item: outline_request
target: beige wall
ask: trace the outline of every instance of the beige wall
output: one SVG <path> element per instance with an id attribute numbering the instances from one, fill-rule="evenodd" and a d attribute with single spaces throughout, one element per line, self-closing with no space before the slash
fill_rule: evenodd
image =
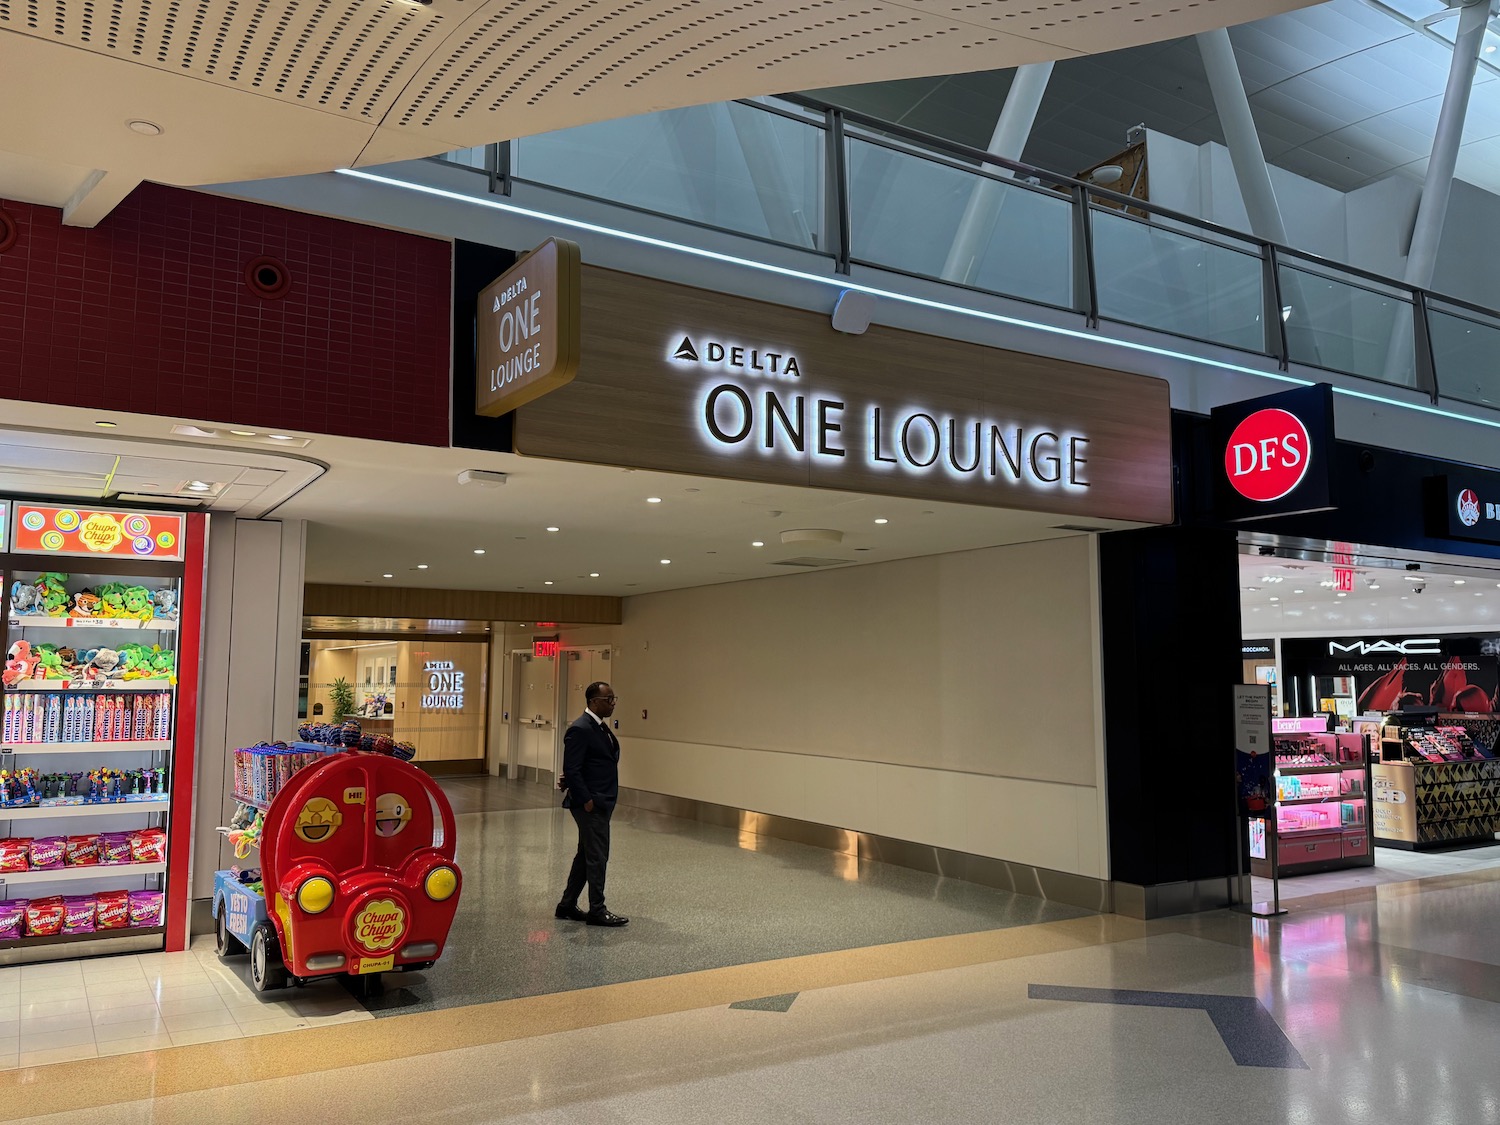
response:
<path id="1" fill-rule="evenodd" d="M 1088 536 L 628 598 L 609 677 L 621 698 L 622 784 L 1103 878 L 1107 877 L 1098 663 L 1096 553 Z M 592 631 L 562 637 L 566 644 L 598 642 Z"/>
<path id="2" fill-rule="evenodd" d="M 488 693 L 487 669 L 488 643 L 428 642 L 401 642 L 396 646 L 398 675 L 394 738 L 416 745 L 416 761 L 483 760 L 486 752 L 487 724 L 486 705 Z M 420 703 L 428 685 L 424 664 L 430 661 L 451 662 L 465 674 L 464 707 L 460 710 L 423 710 Z"/>

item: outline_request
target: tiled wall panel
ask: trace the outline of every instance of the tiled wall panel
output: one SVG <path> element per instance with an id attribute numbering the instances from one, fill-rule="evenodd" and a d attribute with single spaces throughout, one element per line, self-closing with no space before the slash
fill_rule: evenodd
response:
<path id="1" fill-rule="evenodd" d="M 441 241 L 148 183 L 139 188 L 95 229 L 64 227 L 57 209 L 0 200 L 20 230 L 14 247 L 0 254 L 0 397 L 212 421 L 264 430 L 288 429 L 441 446 L 448 445 L 451 248 Z M 285 297 L 268 301 L 245 284 L 246 266 L 264 255 L 286 264 L 292 284 Z"/>

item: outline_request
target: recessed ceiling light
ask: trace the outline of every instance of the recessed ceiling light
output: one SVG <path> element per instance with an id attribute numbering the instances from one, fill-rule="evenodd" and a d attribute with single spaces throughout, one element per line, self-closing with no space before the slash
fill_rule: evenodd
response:
<path id="1" fill-rule="evenodd" d="M 878 518 L 874 520 L 875 524 L 879 525 L 883 525 L 888 524 L 889 520 L 885 518 Z"/>
<path id="2" fill-rule="evenodd" d="M 144 136 L 160 136 L 163 131 L 162 127 L 153 122 L 142 119 L 128 120 L 127 125 L 130 130 Z"/>
<path id="3" fill-rule="evenodd" d="M 764 541 L 752 541 L 751 546 L 755 548 L 759 548 L 764 547 Z"/>
<path id="4" fill-rule="evenodd" d="M 185 486 L 185 490 L 196 492 L 204 492 L 211 491 L 214 486 L 210 483 L 197 480 L 189 481 Z"/>
<path id="5" fill-rule="evenodd" d="M 1338 592 L 1336 596 L 1340 598 L 1343 598 L 1348 596 L 1347 592 Z"/>
<path id="6" fill-rule="evenodd" d="M 1380 584 L 1371 582 L 1369 585 L 1369 589 L 1373 590 L 1377 590 L 1381 588 Z"/>
<path id="7" fill-rule="evenodd" d="M 1460 578 L 1454 580 L 1454 586 L 1460 586 L 1465 584 L 1465 580 Z"/>
<path id="8" fill-rule="evenodd" d="M 589 577 L 592 578 L 596 578 L 600 577 L 599 572 L 590 572 Z"/>
<path id="9" fill-rule="evenodd" d="M 1480 597 L 1484 596 L 1482 591 L 1476 591 L 1473 596 Z"/>
<path id="10" fill-rule="evenodd" d="M 108 428 L 114 428 L 118 425 L 116 422 L 107 420 L 99 420 L 94 423 L 97 427 Z"/>
<path id="11" fill-rule="evenodd" d="M 416 569 L 422 570 L 429 569 L 428 564 L 418 564 Z"/>
<path id="12" fill-rule="evenodd" d="M 1299 589 L 1294 589 L 1293 592 L 1295 594 L 1303 594 L 1305 590 Z"/>
<path id="13" fill-rule="evenodd" d="M 272 434 L 268 435 L 270 439 L 280 441 L 291 441 L 296 439 L 289 435 L 279 434 Z"/>
<path id="14" fill-rule="evenodd" d="M 1279 602 L 1280 598 L 1275 596 L 1273 596 L 1268 599 L 1271 602 Z"/>
<path id="15" fill-rule="evenodd" d="M 560 528 L 556 526 L 546 526 L 546 531 L 554 533 L 560 531 Z"/>
<path id="16" fill-rule="evenodd" d="M 253 437 L 258 436 L 256 431 L 238 430 L 229 430 L 230 434 L 241 437 Z"/>
<path id="17" fill-rule="evenodd" d="M 1409 600 L 1407 595 L 1401 595 L 1399 600 Z"/>
<path id="18" fill-rule="evenodd" d="M 660 562 L 663 565 L 667 565 L 671 563 L 671 559 L 661 559 Z"/>
<path id="19" fill-rule="evenodd" d="M 554 584 L 552 580 L 545 580 L 543 584 L 549 586 Z"/>
<path id="20" fill-rule="evenodd" d="M 661 497 L 648 497 L 646 500 L 647 503 L 654 504 L 658 504 L 662 502 Z"/>
<path id="21" fill-rule="evenodd" d="M 474 555 L 486 555 L 486 550 L 484 549 L 474 549 Z"/>
<path id="22" fill-rule="evenodd" d="M 394 577 L 394 575 L 390 573 L 384 573 L 382 578 L 390 579 Z"/>

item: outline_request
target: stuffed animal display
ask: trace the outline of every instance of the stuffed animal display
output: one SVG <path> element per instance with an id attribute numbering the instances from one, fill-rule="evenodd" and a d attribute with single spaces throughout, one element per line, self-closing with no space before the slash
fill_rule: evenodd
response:
<path id="1" fill-rule="evenodd" d="M 11 588 L 11 614 L 15 617 L 68 617 L 76 619 L 131 619 L 147 622 L 154 620 L 175 621 L 180 613 L 176 589 L 151 590 L 144 586 L 116 582 L 106 583 L 72 592 L 67 589 L 68 575 L 46 571 L 30 581 L 16 581 Z"/>

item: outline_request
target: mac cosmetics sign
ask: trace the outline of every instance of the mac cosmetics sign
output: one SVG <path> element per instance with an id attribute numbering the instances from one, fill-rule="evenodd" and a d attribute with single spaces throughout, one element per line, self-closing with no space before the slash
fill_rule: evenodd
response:
<path id="1" fill-rule="evenodd" d="M 557 239 L 548 239 L 479 293 L 476 312 L 476 414 L 501 416 L 569 382 L 577 371 L 580 331 L 579 308 L 580 254 L 577 244 Z"/>
<path id="2" fill-rule="evenodd" d="M 1234 522 L 1332 509 L 1333 406 L 1331 385 L 1322 384 L 1216 408 L 1212 412 L 1213 436 L 1222 461 L 1216 478 L 1215 505 L 1219 517 Z"/>
<path id="3" fill-rule="evenodd" d="M 584 271 L 583 315 L 587 325 L 579 374 L 570 386 L 516 412 L 514 439 L 516 453 L 760 482 L 985 505 L 1075 516 L 1157 523 L 1171 521 L 1170 412 L 1166 385 L 1161 380 L 883 327 L 855 335 L 833 331 L 827 315 L 592 268 Z"/>

